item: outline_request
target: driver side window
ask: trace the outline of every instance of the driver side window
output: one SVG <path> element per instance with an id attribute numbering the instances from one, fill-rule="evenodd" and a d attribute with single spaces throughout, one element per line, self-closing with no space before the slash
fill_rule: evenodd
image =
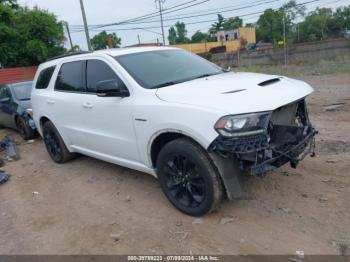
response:
<path id="1" fill-rule="evenodd" d="M 112 80 L 117 80 L 120 86 L 125 88 L 126 89 L 125 85 L 112 69 L 105 62 L 98 60 L 87 60 L 86 71 L 86 78 L 87 92 L 90 93 L 96 93 L 96 88 L 97 84 L 101 81 Z"/>
<path id="2" fill-rule="evenodd" d="M 11 93 L 8 87 L 4 86 L 0 88 L 0 99 L 9 98 L 11 98 Z"/>

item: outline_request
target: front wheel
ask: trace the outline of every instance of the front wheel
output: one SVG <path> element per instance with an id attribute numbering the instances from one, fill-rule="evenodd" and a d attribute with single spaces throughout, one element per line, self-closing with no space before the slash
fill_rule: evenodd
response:
<path id="1" fill-rule="evenodd" d="M 30 140 L 34 138 L 35 138 L 36 133 L 35 132 L 29 125 L 28 121 L 27 121 L 23 118 L 19 116 L 16 122 L 17 127 L 18 131 L 23 139 L 26 140 Z"/>
<path id="2" fill-rule="evenodd" d="M 222 186 L 220 178 L 208 155 L 200 146 L 188 139 L 184 138 L 180 138 L 170 142 L 160 151 L 157 161 L 157 174 L 164 193 L 169 200 L 176 208 L 182 212 L 192 216 L 201 216 L 214 210 L 219 204 L 222 199 Z"/>

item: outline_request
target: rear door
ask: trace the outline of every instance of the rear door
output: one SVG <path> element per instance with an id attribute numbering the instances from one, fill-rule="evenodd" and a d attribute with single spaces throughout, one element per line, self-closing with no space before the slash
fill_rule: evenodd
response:
<path id="1" fill-rule="evenodd" d="M 85 84 L 85 60 L 75 61 L 63 63 L 60 67 L 54 86 L 54 90 L 47 99 L 46 101 L 49 114 L 64 140 L 67 146 L 77 145 L 81 146 L 84 145 L 86 139 L 85 135 L 85 129 L 84 120 L 82 116 L 84 112 L 83 103 L 86 99 L 83 97 L 87 96 Z"/>

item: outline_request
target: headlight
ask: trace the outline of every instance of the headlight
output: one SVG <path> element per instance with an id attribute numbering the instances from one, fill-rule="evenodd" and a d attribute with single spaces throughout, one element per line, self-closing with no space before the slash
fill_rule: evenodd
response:
<path id="1" fill-rule="evenodd" d="M 262 113 L 258 113 L 238 115 L 226 116 L 222 118 L 215 124 L 215 128 L 217 132 L 221 135 L 225 137 L 238 137 L 242 136 L 260 134 L 266 132 L 271 113 L 269 112 Z"/>
<path id="2" fill-rule="evenodd" d="M 25 110 L 27 114 L 31 116 L 32 118 L 33 114 L 33 110 L 30 108 L 29 108 Z"/>

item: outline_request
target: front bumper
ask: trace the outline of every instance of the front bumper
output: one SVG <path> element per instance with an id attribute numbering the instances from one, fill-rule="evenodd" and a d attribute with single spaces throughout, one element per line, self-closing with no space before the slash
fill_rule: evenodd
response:
<path id="1" fill-rule="evenodd" d="M 23 113 L 22 117 L 24 118 L 30 127 L 34 130 L 36 130 L 36 126 L 34 121 L 31 116 L 32 115 L 30 115 L 27 113 Z"/>
<path id="2" fill-rule="evenodd" d="M 316 130 L 314 129 L 309 121 L 304 100 L 302 100 L 282 108 L 273 112 L 269 130 L 265 134 L 235 138 L 225 138 L 220 136 L 212 142 L 208 149 L 209 152 L 214 152 L 226 158 L 239 160 L 241 170 L 243 170 L 254 176 L 264 176 L 269 172 L 289 162 L 293 168 L 296 168 L 300 161 L 304 159 L 306 155 L 310 154 L 314 155 Z M 290 111 L 295 112 L 288 123 L 293 123 L 297 117 L 301 119 L 302 124 L 297 125 L 291 124 L 286 124 L 286 116 L 291 115 Z"/>

